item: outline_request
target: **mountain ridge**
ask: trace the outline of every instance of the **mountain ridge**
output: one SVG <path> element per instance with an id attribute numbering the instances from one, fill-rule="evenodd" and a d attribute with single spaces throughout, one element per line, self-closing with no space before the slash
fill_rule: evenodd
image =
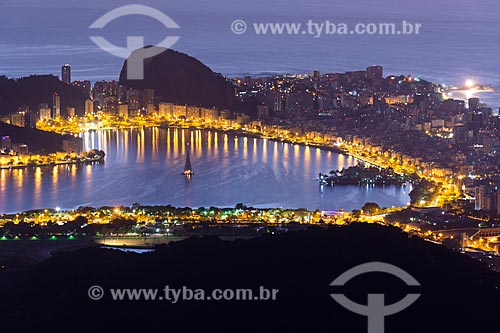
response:
<path id="1" fill-rule="evenodd" d="M 128 62 L 131 58 L 136 57 L 143 49 L 135 51 L 124 63 L 120 75 L 120 84 L 128 88 L 137 89 L 154 89 L 156 95 L 160 97 L 164 102 L 170 102 L 182 105 L 187 105 L 200 106 L 208 108 L 230 109 L 234 107 L 236 103 L 235 94 L 235 89 L 232 83 L 220 74 L 216 73 L 197 59 L 186 54 L 169 49 L 165 49 L 158 55 L 144 60 L 144 80 L 127 80 L 127 70 Z"/>

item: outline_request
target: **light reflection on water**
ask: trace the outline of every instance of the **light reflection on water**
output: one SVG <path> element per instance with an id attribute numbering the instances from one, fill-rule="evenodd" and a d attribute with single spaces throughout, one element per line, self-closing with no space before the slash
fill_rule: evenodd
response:
<path id="1" fill-rule="evenodd" d="M 0 174 L 0 212 L 17 212 L 32 209 L 61 207 L 69 209 L 80 206 L 127 205 L 134 203 L 200 207 L 219 206 L 233 207 L 239 202 L 257 207 L 277 207 L 331 210 L 344 209 L 349 211 L 360 208 L 364 203 L 370 201 L 386 207 L 407 204 L 411 187 L 389 186 L 385 188 L 361 187 L 356 186 L 320 187 L 316 180 L 320 172 L 324 173 L 357 164 L 354 158 L 314 148 L 273 141 L 250 138 L 208 131 L 180 129 L 131 129 L 90 132 L 83 135 L 85 149 L 99 148 L 106 152 L 105 164 L 60 166 L 21 170 L 2 170 Z M 188 181 L 181 175 L 185 161 L 186 149 L 190 149 L 191 161 L 196 174 Z"/>

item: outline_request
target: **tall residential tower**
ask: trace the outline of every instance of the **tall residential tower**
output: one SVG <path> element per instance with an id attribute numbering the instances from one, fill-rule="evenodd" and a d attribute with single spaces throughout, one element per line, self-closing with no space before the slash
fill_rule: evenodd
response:
<path id="1" fill-rule="evenodd" d="M 66 83 L 67 84 L 71 84 L 71 68 L 69 64 L 66 64 L 62 66 L 62 73 L 61 78 L 62 82 Z"/>
<path id="2" fill-rule="evenodd" d="M 52 117 L 53 119 L 57 118 L 61 116 L 61 100 L 60 96 L 57 92 L 53 94 L 53 109 Z"/>

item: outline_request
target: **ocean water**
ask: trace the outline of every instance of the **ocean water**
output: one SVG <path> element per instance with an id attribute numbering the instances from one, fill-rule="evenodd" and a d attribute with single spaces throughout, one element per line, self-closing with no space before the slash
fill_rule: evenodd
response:
<path id="1" fill-rule="evenodd" d="M 103 1 L 89 0 L 84 2 L 72 0 L 18 0 L 10 2 L 4 1 L 0 4 L 0 74 L 12 77 L 49 73 L 59 75 L 61 64 L 68 63 L 72 64 L 73 79 L 117 79 L 123 60 L 100 50 L 88 37 L 100 34 L 116 45 L 125 46 L 127 36 L 144 36 L 147 44 L 156 44 L 166 36 L 181 36 L 173 48 L 196 57 L 214 70 L 228 76 L 267 73 L 310 73 L 313 68 L 325 72 L 340 72 L 361 69 L 374 64 L 384 65 L 385 74 L 409 74 L 449 85 L 460 85 L 469 79 L 500 90 L 500 63 L 497 58 L 500 53 L 500 22 L 497 18 L 500 4 L 497 0 L 458 0 L 436 1 L 380 0 L 324 1 L 320 0 L 298 1 L 194 0 L 140 0 L 134 1 L 112 0 Z M 319 23 L 326 21 L 349 24 L 390 22 L 399 23 L 403 20 L 422 24 L 421 34 L 408 36 L 324 35 L 318 38 L 308 35 L 289 36 L 257 35 L 251 31 L 251 24 L 260 22 L 305 23 L 310 19 Z M 112 9 L 128 4 L 142 4 L 157 8 L 178 23 L 181 29 L 168 29 L 154 19 L 137 15 L 123 17 L 112 22 L 101 31 L 94 31 L 88 27 L 98 18 Z M 247 33 L 240 35 L 233 34 L 229 26 L 236 19 L 245 20 L 249 26 Z M 500 105 L 500 93 L 481 93 L 482 100 L 497 110 Z"/>

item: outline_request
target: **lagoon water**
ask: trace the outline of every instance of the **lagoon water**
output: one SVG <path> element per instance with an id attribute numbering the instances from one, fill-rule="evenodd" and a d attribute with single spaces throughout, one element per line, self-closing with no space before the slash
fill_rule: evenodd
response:
<path id="1" fill-rule="evenodd" d="M 408 204 L 411 186 L 395 186 L 379 187 L 353 186 L 321 187 L 317 180 L 318 174 L 358 164 L 354 158 L 315 148 L 261 139 L 234 136 L 206 130 L 168 129 L 148 128 L 144 129 L 107 130 L 83 133 L 85 149 L 97 148 L 106 151 L 105 164 L 61 166 L 19 170 L 0 170 L 0 213 L 10 213 L 42 208 L 55 208 L 72 209 L 80 206 L 127 205 L 137 202 L 144 204 L 172 205 L 183 207 L 233 207 L 238 203 L 256 207 L 275 207 L 349 211 L 361 208 L 365 202 L 375 202 L 386 207 Z M 186 149 L 190 149 L 190 157 L 195 174 L 189 181 L 181 174 L 185 164 Z"/>

